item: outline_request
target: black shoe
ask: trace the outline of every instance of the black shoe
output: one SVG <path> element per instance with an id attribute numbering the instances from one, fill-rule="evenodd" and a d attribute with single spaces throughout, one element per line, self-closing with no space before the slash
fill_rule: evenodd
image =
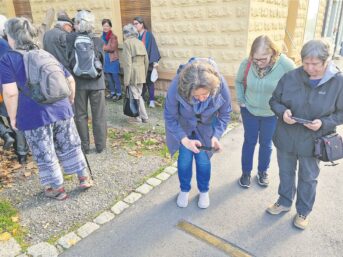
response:
<path id="1" fill-rule="evenodd" d="M 99 154 L 102 153 L 104 149 L 98 149 L 95 151 Z"/>
<path id="2" fill-rule="evenodd" d="M 9 133 L 5 133 L 3 137 L 4 142 L 3 149 L 5 150 L 9 150 L 11 146 L 12 146 L 15 141 L 16 140 L 12 137 L 11 137 Z"/>
<path id="3" fill-rule="evenodd" d="M 239 184 L 241 187 L 248 188 L 250 187 L 250 180 L 251 176 L 247 174 L 243 174 L 239 180 Z"/>
<path id="4" fill-rule="evenodd" d="M 27 162 L 27 155 L 18 155 L 18 162 L 21 164 L 26 164 Z"/>
<path id="5" fill-rule="evenodd" d="M 113 99 L 114 102 L 116 102 L 122 99 L 122 95 L 118 95 L 120 96 L 115 96 Z"/>
<path id="6" fill-rule="evenodd" d="M 261 172 L 260 174 L 260 171 L 257 175 L 257 180 L 258 184 L 262 186 L 267 187 L 269 184 L 268 174 L 265 172 Z"/>
<path id="7" fill-rule="evenodd" d="M 116 98 L 115 97 L 117 96 L 114 94 L 110 94 L 104 97 L 109 100 Z"/>

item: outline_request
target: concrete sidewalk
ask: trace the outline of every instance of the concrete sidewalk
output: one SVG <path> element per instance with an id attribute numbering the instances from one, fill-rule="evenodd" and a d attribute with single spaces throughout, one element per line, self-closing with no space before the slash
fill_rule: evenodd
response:
<path id="1" fill-rule="evenodd" d="M 222 139 L 224 151 L 214 156 L 213 161 L 213 169 L 210 194 L 211 200 L 211 206 L 206 210 L 202 210 L 197 207 L 197 191 L 194 182 L 188 207 L 184 209 L 178 208 L 175 203 L 178 190 L 178 180 L 176 175 L 155 189 L 113 220 L 73 247 L 65 252 L 60 256 L 82 256 L 151 257 L 155 256 L 172 257 L 184 256 L 211 257 L 227 256 L 224 252 L 184 232 L 176 226 L 181 220 L 187 221 L 223 239 L 240 247 L 255 256 L 268 257 L 282 256 L 286 257 L 295 256 L 307 257 L 320 256 L 343 256 L 343 193 L 341 170 L 343 164 L 333 167 L 322 166 L 318 187 L 316 203 L 313 211 L 309 217 L 310 221 L 309 227 L 305 231 L 301 231 L 293 227 L 292 220 L 296 212 L 294 206 L 291 211 L 279 216 L 271 216 L 265 212 L 266 207 L 277 200 L 278 170 L 274 150 L 270 171 L 271 185 L 267 188 L 261 188 L 253 177 L 251 188 L 247 190 L 243 189 L 238 185 L 237 180 L 241 174 L 240 157 L 243 135 L 243 128 L 239 126 Z"/>

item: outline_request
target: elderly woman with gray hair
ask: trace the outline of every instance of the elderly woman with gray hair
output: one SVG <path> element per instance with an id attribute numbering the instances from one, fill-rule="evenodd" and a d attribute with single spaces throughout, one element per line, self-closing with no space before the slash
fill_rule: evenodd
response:
<path id="1" fill-rule="evenodd" d="M 209 192 L 209 184 L 211 173 L 211 164 L 210 159 L 214 152 L 222 149 L 219 140 L 224 132 L 230 119 L 231 105 L 231 101 L 227 83 L 223 77 L 219 74 L 218 69 L 213 60 L 200 58 L 193 58 L 185 65 L 180 67 L 177 75 L 172 81 L 167 93 L 164 112 L 167 146 L 172 156 L 179 150 L 178 163 L 178 174 L 180 185 L 180 192 L 177 199 L 177 205 L 182 208 L 187 207 L 188 205 L 189 192 L 191 188 L 192 168 L 193 158 L 195 159 L 196 169 L 196 176 L 199 193 L 199 197 L 198 204 L 199 208 L 206 208 L 210 205 Z"/>
<path id="2" fill-rule="evenodd" d="M 103 71 L 101 71 L 100 77 L 92 78 L 86 78 L 73 74 L 76 82 L 76 93 L 74 106 L 75 108 L 75 121 L 81 140 L 82 149 L 85 153 L 89 153 L 90 149 L 90 141 L 88 125 L 88 100 L 90 103 L 92 118 L 92 126 L 96 151 L 97 153 L 101 153 L 106 147 L 107 129 L 105 103 L 105 84 Z M 94 29 L 95 17 L 91 12 L 84 10 L 80 10 L 75 17 L 75 22 L 74 26 L 76 31 L 67 35 L 67 54 L 70 64 L 69 69 L 74 70 L 76 63 L 77 63 L 74 44 L 79 35 L 90 38 L 94 45 L 94 53 L 99 56 L 101 61 L 104 61 L 103 44 L 102 40 L 94 35 Z M 80 59 L 83 58 L 90 60 L 93 58 L 78 56 Z M 89 54 L 89 51 L 85 51 L 84 54 Z"/>
<path id="3" fill-rule="evenodd" d="M 23 131 L 38 167 L 41 184 L 46 187 L 44 192 L 46 196 L 59 200 L 63 200 L 68 198 L 63 186 L 63 176 L 59 161 L 63 167 L 64 172 L 68 174 L 77 174 L 79 179 L 81 188 L 90 188 L 92 184 L 86 170 L 86 162 L 81 150 L 79 137 L 73 119 L 73 112 L 71 104 L 73 102 L 75 82 L 70 73 L 62 67 L 66 78 L 69 82 L 72 93 L 69 97 L 50 104 L 41 104 L 34 101 L 28 94 L 27 78 L 25 72 L 25 68 L 22 54 L 16 51 L 10 51 L 0 59 L 0 77 L 2 85 L 4 100 L 10 120 L 12 128 Z M 5 25 L 5 30 L 10 47 L 15 50 L 28 51 L 36 48 L 34 40 L 36 31 L 27 18 L 14 18 L 7 21 Z"/>
<path id="4" fill-rule="evenodd" d="M 148 121 L 148 117 L 144 103 L 142 95 L 143 84 L 145 83 L 149 65 L 148 55 L 144 45 L 141 41 L 137 39 L 138 35 L 137 29 L 131 24 L 128 24 L 123 27 L 124 44 L 123 47 L 123 58 L 124 82 L 124 86 L 129 87 L 134 99 L 137 99 L 139 102 L 139 116 L 131 121 L 147 123 Z"/>
<path id="5" fill-rule="evenodd" d="M 301 52 L 302 66 L 284 75 L 279 82 L 270 101 L 270 106 L 278 118 L 277 126 L 273 140 L 276 147 L 280 181 L 278 192 L 279 196 L 278 200 L 266 210 L 271 214 L 276 215 L 290 210 L 295 194 L 297 194 L 296 203 L 296 209 L 297 213 L 293 221 L 294 226 L 300 229 L 305 229 L 308 224 L 308 216 L 312 210 L 315 201 L 317 181 L 319 174 L 319 160 L 314 157 L 314 147 L 315 139 L 328 134 L 336 130 L 336 126 L 343 124 L 343 75 L 330 60 L 330 45 L 322 40 L 311 40 L 303 46 Z M 296 185 L 296 170 L 298 164 L 298 179 Z"/>

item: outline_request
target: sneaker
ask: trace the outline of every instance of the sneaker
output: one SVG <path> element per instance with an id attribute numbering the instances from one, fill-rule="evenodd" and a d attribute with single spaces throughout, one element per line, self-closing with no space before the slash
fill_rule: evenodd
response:
<path id="1" fill-rule="evenodd" d="M 281 205 L 277 202 L 275 203 L 266 209 L 266 210 L 269 214 L 276 215 L 280 214 L 280 213 L 289 211 L 291 208 L 292 207 L 288 207 Z"/>
<path id="2" fill-rule="evenodd" d="M 88 176 L 83 176 L 79 177 L 79 183 L 80 181 L 79 188 L 83 189 L 87 189 L 93 186 L 93 182 L 91 178 Z"/>
<path id="3" fill-rule="evenodd" d="M 209 194 L 208 192 L 202 193 L 200 192 L 199 194 L 198 207 L 204 209 L 208 208 L 210 204 Z"/>
<path id="4" fill-rule="evenodd" d="M 183 192 L 181 191 L 178 196 L 177 199 L 177 203 L 178 207 L 183 208 L 187 207 L 188 205 L 189 192 Z"/>
<path id="5" fill-rule="evenodd" d="M 258 184 L 262 186 L 267 187 L 269 184 L 268 174 L 265 172 L 260 172 L 262 173 L 258 173 L 257 176 L 257 180 Z"/>
<path id="6" fill-rule="evenodd" d="M 50 187 L 46 189 L 45 189 L 44 193 L 46 197 L 52 198 L 58 200 L 64 200 L 68 198 L 68 196 L 65 191 L 63 186 L 57 189 L 54 189 Z"/>
<path id="7" fill-rule="evenodd" d="M 250 178 L 251 176 L 247 174 L 243 174 L 239 180 L 239 185 L 244 188 L 249 188 L 250 186 Z"/>
<path id="8" fill-rule="evenodd" d="M 116 94 L 111 94 L 113 93 L 110 94 L 104 97 L 107 99 L 110 100 L 116 97 Z"/>
<path id="9" fill-rule="evenodd" d="M 142 119 L 142 123 L 148 123 L 148 119 L 143 119 L 142 117 L 141 121 Z"/>
<path id="10" fill-rule="evenodd" d="M 113 99 L 114 102 L 116 102 L 122 99 L 122 95 L 118 95 L 120 96 L 115 96 Z"/>
<path id="11" fill-rule="evenodd" d="M 309 222 L 307 217 L 304 215 L 297 213 L 295 217 L 294 216 L 294 220 L 293 222 L 294 226 L 298 228 L 303 230 L 307 227 L 308 223 Z"/>
<path id="12" fill-rule="evenodd" d="M 151 108 L 155 108 L 155 104 L 154 100 L 150 100 L 149 107 Z"/>

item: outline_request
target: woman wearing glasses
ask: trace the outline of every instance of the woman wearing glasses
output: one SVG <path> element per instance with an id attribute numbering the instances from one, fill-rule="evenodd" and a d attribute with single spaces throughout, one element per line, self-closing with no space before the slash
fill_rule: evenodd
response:
<path id="1" fill-rule="evenodd" d="M 253 166 L 253 157 L 257 139 L 259 142 L 259 147 L 257 181 L 259 185 L 266 187 L 269 183 L 267 171 L 270 163 L 272 148 L 272 137 L 275 130 L 277 118 L 270 108 L 269 101 L 276 86 L 281 77 L 289 71 L 295 68 L 295 63 L 285 55 L 281 54 L 275 43 L 267 35 L 261 35 L 255 39 L 251 47 L 250 53 L 249 57 L 243 60 L 240 66 L 237 74 L 235 83 L 237 99 L 240 106 L 244 129 L 244 140 L 241 159 L 242 165 L 242 175 L 239 180 L 239 184 L 244 188 L 250 188 L 250 183 L 251 173 Z"/>
<path id="2" fill-rule="evenodd" d="M 179 150 L 178 163 L 178 175 L 180 183 L 180 192 L 177 199 L 177 205 L 182 208 L 187 207 L 188 203 L 189 192 L 191 188 L 192 168 L 193 158 L 195 159 L 197 184 L 199 192 L 199 197 L 198 204 L 199 208 L 206 208 L 210 205 L 209 192 L 209 184 L 211 173 L 211 164 L 210 159 L 215 151 L 220 150 L 221 146 L 219 140 L 226 128 L 230 118 L 231 106 L 231 101 L 228 86 L 225 80 L 219 73 L 216 65 L 213 60 L 205 58 L 198 59 L 192 58 L 188 64 L 180 67 L 177 75 L 172 81 L 167 94 L 164 113 L 166 132 L 166 142 L 171 155 Z"/>

